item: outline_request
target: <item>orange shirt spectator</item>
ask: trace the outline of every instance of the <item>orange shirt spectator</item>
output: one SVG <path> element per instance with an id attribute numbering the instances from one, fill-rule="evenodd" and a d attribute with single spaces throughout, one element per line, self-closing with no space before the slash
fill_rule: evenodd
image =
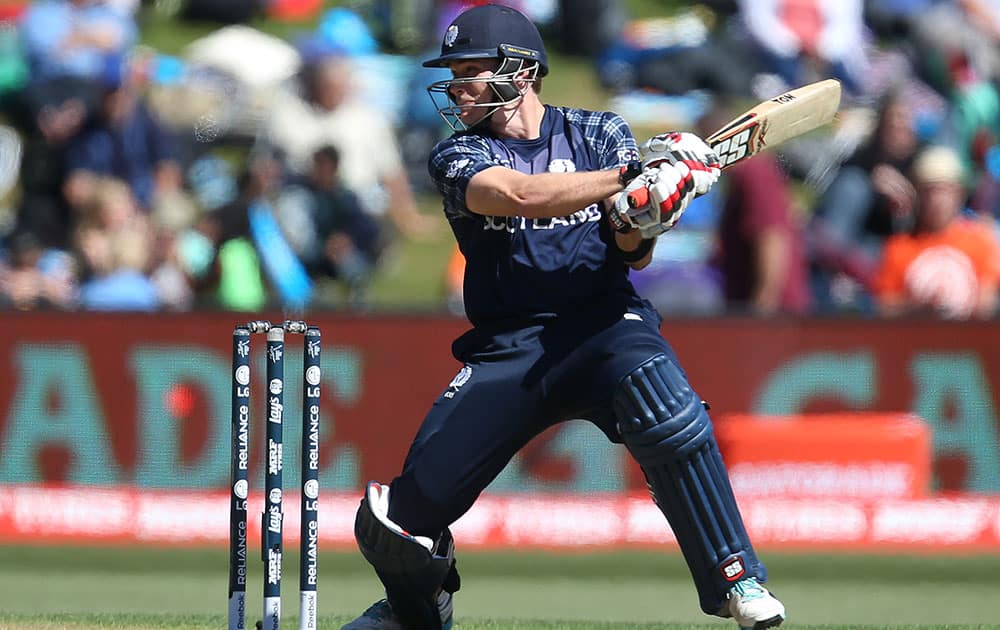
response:
<path id="1" fill-rule="evenodd" d="M 962 167 L 957 154 L 949 149 L 936 147 L 927 150 L 918 157 L 914 167 L 914 176 L 919 198 L 914 229 L 909 233 L 891 236 L 886 243 L 881 267 L 874 288 L 882 313 L 890 315 L 928 309 L 944 317 L 960 319 L 992 316 L 996 309 L 998 279 L 1000 275 L 1000 243 L 988 225 L 964 218 L 959 214 L 963 204 Z"/>
<path id="2" fill-rule="evenodd" d="M 890 314 L 897 307 L 905 308 L 906 304 L 927 306 L 947 317 L 964 319 L 977 315 L 987 316 L 992 314 L 994 298 L 997 289 L 998 265 L 1000 261 L 1000 247 L 988 225 L 972 220 L 959 218 L 939 232 L 926 234 L 902 234 L 890 238 L 886 246 L 883 263 L 876 287 L 876 292 L 880 302 Z"/>

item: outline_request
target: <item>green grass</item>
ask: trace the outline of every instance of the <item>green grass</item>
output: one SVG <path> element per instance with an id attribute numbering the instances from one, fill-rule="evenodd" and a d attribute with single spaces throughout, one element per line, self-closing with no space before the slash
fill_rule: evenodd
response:
<path id="1" fill-rule="evenodd" d="M 12 620 L 8 625 L 0 626 L 5 630 L 68 630 L 132 628 L 146 630 L 164 630 L 177 628 L 206 629 L 225 628 L 225 619 L 220 616 L 213 617 L 192 615 L 176 616 L 167 621 L 148 615 L 122 617 L 92 616 L 85 618 L 64 618 L 54 622 L 36 620 L 29 617 Z M 723 623 L 708 625 L 700 624 L 618 624 L 538 621 L 512 622 L 504 620 L 484 620 L 473 624 L 455 624 L 455 629 L 468 630 L 616 630 L 637 629 L 660 630 L 688 630 L 724 628 L 732 626 Z M 825 625 L 808 627 L 818 629 L 841 630 L 905 629 L 915 627 L 903 625 Z M 919 626 L 924 630 L 977 630 L 996 629 L 995 625 L 944 624 Z M 343 625 L 340 621 L 331 618 L 319 620 L 318 630 L 337 630 Z M 282 620 L 286 627 L 296 627 L 295 618 Z M 784 628 L 793 627 L 785 623 Z"/>
<path id="2" fill-rule="evenodd" d="M 436 237 L 428 241 L 416 241 L 411 239 L 399 238 L 378 269 L 371 288 L 371 298 L 374 305 L 381 310 L 399 310 L 418 311 L 441 310 L 445 296 L 444 273 L 455 241 L 444 217 L 440 197 L 433 195 L 420 195 L 418 199 L 418 206 L 423 214 L 439 217 L 441 229 Z"/>
<path id="3" fill-rule="evenodd" d="M 224 626 L 227 557 L 224 549 L 155 549 L 0 547 L 0 630 L 67 628 L 216 628 Z M 464 553 L 459 559 L 464 583 L 456 601 L 456 629 L 518 628 L 531 629 L 554 628 L 732 628 L 731 622 L 705 616 L 698 610 L 693 589 L 680 556 L 673 554 L 631 552 L 590 554 Z M 997 593 L 1000 556 L 936 557 L 764 554 L 772 573 L 771 585 L 790 609 L 789 627 L 869 628 L 882 627 L 963 628 L 996 627 L 996 615 L 989 604 Z M 320 557 L 320 594 L 321 628 L 338 628 L 379 597 L 379 586 L 359 554 L 329 552 Z M 284 565 L 284 617 L 291 628 L 297 613 L 297 559 L 289 553 Z M 248 609 L 254 613 L 260 609 L 260 562 L 250 562 Z"/>
<path id="4" fill-rule="evenodd" d="M 176 19 L 173 2 L 144 3 L 137 17 L 143 43 L 165 54 L 179 55 L 189 43 L 218 29 L 223 25 L 218 23 Z M 302 22 L 282 22 L 256 17 L 247 25 L 279 38 L 291 40 L 298 34 L 313 29 L 319 20 L 313 19 Z M 324 5 L 328 7 L 336 6 L 343 3 L 326 1 Z"/>

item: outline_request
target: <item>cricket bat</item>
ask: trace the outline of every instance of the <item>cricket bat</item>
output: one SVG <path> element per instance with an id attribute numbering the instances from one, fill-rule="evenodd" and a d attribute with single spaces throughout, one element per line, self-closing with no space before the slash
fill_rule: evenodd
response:
<path id="1" fill-rule="evenodd" d="M 791 90 L 759 104 L 728 123 L 705 140 L 720 158 L 720 167 L 724 169 L 751 157 L 766 148 L 776 146 L 790 139 L 816 129 L 833 121 L 839 107 L 841 96 L 840 82 L 831 78 Z"/>
<path id="2" fill-rule="evenodd" d="M 726 169 L 755 155 L 766 148 L 775 147 L 790 139 L 814 130 L 833 121 L 839 107 L 841 96 L 840 82 L 834 79 L 826 79 L 794 89 L 760 103 L 742 114 L 710 135 L 705 141 L 719 156 L 721 169 Z M 629 204 L 636 209 L 649 202 L 646 188 L 640 188 L 629 195 Z"/>

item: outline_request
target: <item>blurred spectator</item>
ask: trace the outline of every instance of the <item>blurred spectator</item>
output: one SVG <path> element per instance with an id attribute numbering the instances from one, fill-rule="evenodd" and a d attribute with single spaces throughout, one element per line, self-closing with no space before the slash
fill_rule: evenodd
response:
<path id="1" fill-rule="evenodd" d="M 255 179 L 252 189 L 247 190 L 248 196 L 239 200 L 246 203 L 245 212 L 249 237 L 256 254 L 256 258 L 271 291 L 286 311 L 302 311 L 314 297 L 314 283 L 279 222 L 274 203 L 279 197 L 282 183 L 286 176 L 283 164 L 274 153 L 261 151 L 251 155 L 249 171 Z"/>
<path id="2" fill-rule="evenodd" d="M 967 54 L 954 52 L 950 54 L 947 76 L 949 90 L 950 111 L 945 128 L 940 135 L 947 143 L 958 150 L 968 177 L 973 178 L 984 165 L 986 151 L 1000 141 L 1000 93 L 994 83 L 984 79 L 982 75 L 973 65 Z"/>
<path id="3" fill-rule="evenodd" d="M 80 289 L 80 307 L 90 310 L 123 310 L 150 311 L 158 309 L 161 305 L 156 285 L 148 275 L 152 266 L 153 236 L 152 227 L 147 217 L 140 211 L 130 190 L 124 182 L 103 177 L 94 184 L 92 195 L 81 208 L 82 212 L 76 231 L 76 247 L 81 257 L 83 279 Z"/>
<path id="4" fill-rule="evenodd" d="M 994 193 L 987 158 L 989 151 L 1000 142 L 1000 92 L 996 81 L 1000 78 L 1000 4 L 979 0 L 880 0 L 870 9 L 876 28 L 895 32 L 899 37 L 892 43 L 907 51 L 919 76 L 944 97 L 947 110 L 944 114 L 934 117 L 933 136 L 938 143 L 950 145 L 957 150 L 966 172 L 966 181 L 976 189 L 971 204 L 977 212 L 990 213 Z"/>
<path id="5" fill-rule="evenodd" d="M 990 80 L 1000 79 L 1000 8 L 994 0 L 911 0 L 893 3 L 883 0 L 876 4 L 901 5 L 891 8 L 902 35 L 908 40 L 906 44 L 912 49 L 923 75 L 932 85 L 947 90 L 942 84 L 948 72 L 949 59 L 956 55 L 967 57 L 977 73 Z"/>
<path id="6" fill-rule="evenodd" d="M 17 203 L 16 230 L 33 234 L 44 247 L 68 248 L 73 222 L 71 211 L 58 191 L 61 187 L 63 170 L 61 156 L 59 152 L 38 151 L 38 145 L 29 143 L 25 147 L 25 151 L 20 170 L 20 198 Z"/>
<path id="7" fill-rule="evenodd" d="M 145 103 L 128 68 L 120 64 L 113 64 L 106 71 L 100 113 L 94 123 L 74 138 L 67 149 L 67 180 L 65 184 L 65 194 L 71 205 L 78 206 L 85 199 L 96 176 L 112 176 L 127 182 L 143 209 L 147 211 L 156 211 L 160 205 L 176 199 L 182 188 L 182 177 L 174 135 L 157 118 Z M 193 222 L 194 216 L 180 217 L 161 217 L 167 225 L 184 224 Z M 169 208 L 176 211 L 177 205 L 165 205 L 162 209 Z M 193 207 L 183 210 L 179 212 L 192 212 Z"/>
<path id="8" fill-rule="evenodd" d="M 356 305 L 365 304 L 368 286 L 384 246 L 379 223 L 363 210 L 357 196 L 342 184 L 339 173 L 339 152 L 332 146 L 328 145 L 315 150 L 312 159 L 312 167 L 307 177 L 285 189 L 275 204 L 278 219 L 287 238 L 301 259 L 314 275 L 326 276 L 338 280 L 347 290 L 349 302 Z"/>
<path id="9" fill-rule="evenodd" d="M 813 218 L 809 226 L 810 255 L 812 260 L 811 281 L 818 310 L 870 310 L 869 293 L 886 237 L 910 228 L 915 191 L 905 174 L 909 171 L 920 144 L 915 132 L 912 111 L 902 92 L 890 92 L 880 105 L 874 129 L 869 137 L 839 169 L 830 184 L 817 200 Z"/>
<path id="10" fill-rule="evenodd" d="M 861 0 L 740 0 L 741 14 L 747 29 L 764 57 L 767 66 L 783 80 L 787 87 L 796 87 L 821 77 L 836 77 L 844 83 L 845 90 L 859 93 L 866 64 L 864 40 L 863 4 Z"/>
<path id="11" fill-rule="evenodd" d="M 604 84 L 618 91 L 630 88 L 651 89 L 666 95 L 682 96 L 694 90 L 705 90 L 717 95 L 742 96 L 750 94 L 755 75 L 764 70 L 762 61 L 743 30 L 737 27 L 739 21 L 732 18 L 731 7 L 713 6 L 711 12 L 700 4 L 666 17 L 629 21 L 602 51 L 598 59 L 599 76 Z M 568 7 L 564 15 L 571 12 Z"/>
<path id="12" fill-rule="evenodd" d="M 45 307 L 67 309 L 75 306 L 77 296 L 76 269 L 71 257 L 63 251 L 45 249 L 35 235 L 25 232 L 12 235 L 6 248 L 0 256 L 0 306 L 25 310 Z"/>
<path id="13" fill-rule="evenodd" d="M 251 235 L 249 215 L 251 206 L 256 200 L 277 195 L 281 184 L 282 170 L 278 161 L 271 153 L 261 152 L 251 154 L 236 186 L 236 196 L 203 215 L 193 229 L 185 232 L 179 245 L 179 253 L 183 266 L 193 279 L 195 289 L 203 298 L 200 303 L 225 309 L 251 312 L 265 307 L 268 301 L 268 293 L 258 252 Z"/>
<path id="14" fill-rule="evenodd" d="M 97 108 L 100 78 L 111 60 L 122 59 L 137 39 L 138 30 L 131 16 L 106 5 L 102 0 L 37 0 L 31 4 L 19 23 L 20 36 L 30 70 L 30 81 L 24 92 L 24 101 L 28 113 L 47 139 L 64 139 L 82 124 L 87 111 Z"/>
<path id="15" fill-rule="evenodd" d="M 764 153 L 734 166 L 725 174 L 726 200 L 719 226 L 719 265 L 722 272 L 725 297 L 729 308 L 764 316 L 780 314 L 804 315 L 811 307 L 807 279 L 807 268 L 801 229 L 793 210 L 791 190 L 774 153 Z"/>
<path id="16" fill-rule="evenodd" d="M 375 109 L 352 98 L 351 60 L 340 56 L 324 56 L 314 60 L 307 60 L 301 73 L 301 93 L 286 91 L 276 97 L 265 130 L 265 140 L 282 152 L 292 172 L 300 175 L 308 172 L 314 151 L 325 144 L 335 146 L 340 155 L 340 173 L 344 184 L 358 196 L 365 211 L 374 216 L 388 219 L 399 232 L 411 238 L 427 238 L 440 231 L 440 223 L 436 218 L 421 214 L 417 208 L 392 127 L 387 119 Z"/>
<path id="17" fill-rule="evenodd" d="M 886 315 L 920 312 L 933 312 L 943 317 L 959 319 L 991 317 L 996 311 L 998 280 L 1000 273 L 1000 243 L 991 229 L 982 222 L 965 218 L 961 215 L 966 195 L 962 165 L 956 151 L 937 145 L 922 151 L 914 162 L 913 179 L 917 190 L 915 220 L 911 232 L 891 236 L 886 243 L 882 263 L 875 286 L 880 312 Z"/>
<path id="18" fill-rule="evenodd" d="M 16 29 L 11 27 L 13 16 L 6 16 L 2 14 L 3 4 L 0 2 L 0 106 L 5 110 L 9 109 L 10 96 L 18 92 L 27 82 L 29 72 L 26 59 L 21 46 L 19 33 Z"/>
<path id="19" fill-rule="evenodd" d="M 83 201 L 80 208 L 80 222 L 93 224 L 109 232 L 117 232 L 140 222 L 144 224 L 148 222 L 139 209 L 133 192 L 125 182 L 114 177 L 95 177 L 88 195 Z"/>
<path id="20" fill-rule="evenodd" d="M 154 285 L 161 308 L 176 311 L 190 310 L 194 303 L 193 279 L 186 265 L 188 259 L 184 257 L 189 254 L 184 247 L 191 248 L 187 237 L 194 232 L 190 229 L 179 232 L 160 229 L 153 232 L 151 246 L 152 252 L 149 276 Z M 199 240 L 198 245 L 212 246 L 205 240 Z M 202 250 L 207 258 L 209 252 Z"/>
<path id="21" fill-rule="evenodd" d="M 1000 187 L 1000 145 L 995 145 L 986 151 L 984 155 L 984 168 L 976 182 L 969 204 L 971 210 L 984 220 L 994 225 L 995 229 L 1000 229 Z"/>
<path id="22" fill-rule="evenodd" d="M 31 232 L 46 246 L 68 247 L 72 227 L 70 212 L 60 193 L 65 175 L 65 145 L 82 127 L 98 107 L 101 78 L 111 60 L 121 60 L 137 38 L 137 28 L 131 17 L 112 9 L 99 0 L 38 0 L 30 5 L 18 22 L 18 37 L 28 69 L 28 81 L 10 102 L 9 113 L 13 122 L 25 134 L 21 189 L 22 194 L 17 221 L 19 230 Z"/>
<path id="23" fill-rule="evenodd" d="M 144 272 L 148 263 L 150 242 L 148 233 L 140 230 L 126 230 L 112 235 L 93 225 L 84 224 L 77 229 L 77 245 L 84 253 L 91 275 L 80 287 L 80 307 L 89 310 L 116 311 L 155 311 L 160 305 L 155 284 Z"/>

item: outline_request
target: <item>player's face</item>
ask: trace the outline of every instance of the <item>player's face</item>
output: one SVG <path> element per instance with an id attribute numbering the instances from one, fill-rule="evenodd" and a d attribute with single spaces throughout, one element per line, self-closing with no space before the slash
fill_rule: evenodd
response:
<path id="1" fill-rule="evenodd" d="M 472 59 L 453 63 L 450 67 L 455 81 L 448 88 L 449 97 L 460 109 L 460 120 L 467 126 L 473 126 L 483 115 L 481 108 L 492 103 L 496 100 L 496 95 L 486 80 L 493 76 L 498 63 L 496 59 Z M 477 81 L 473 79 L 483 79 L 483 81 Z"/>

